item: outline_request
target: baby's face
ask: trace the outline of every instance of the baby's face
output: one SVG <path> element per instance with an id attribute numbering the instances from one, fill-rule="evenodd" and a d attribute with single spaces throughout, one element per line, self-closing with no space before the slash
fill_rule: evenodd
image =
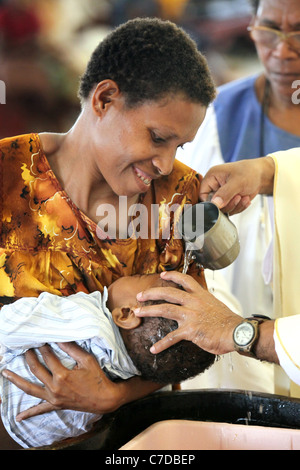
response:
<path id="1" fill-rule="evenodd" d="M 111 312 L 113 309 L 125 306 L 129 306 L 133 308 L 138 306 L 138 302 L 136 298 L 137 294 L 140 292 L 153 287 L 159 287 L 174 286 L 175 283 L 161 279 L 159 274 L 146 274 L 142 275 L 127 276 L 120 278 L 108 287 L 108 307 Z"/>

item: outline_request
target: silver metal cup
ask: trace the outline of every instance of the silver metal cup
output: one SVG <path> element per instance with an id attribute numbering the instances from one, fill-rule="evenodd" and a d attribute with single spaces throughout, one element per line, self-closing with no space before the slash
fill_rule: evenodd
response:
<path id="1" fill-rule="evenodd" d="M 197 262 L 206 268 L 213 270 L 218 270 L 229 266 L 237 257 L 240 251 L 240 247 L 237 230 L 235 226 L 230 220 L 227 214 L 224 214 L 213 202 L 202 202 L 187 209 L 183 212 L 179 226 L 179 231 L 186 243 L 186 250 L 192 250 Z"/>

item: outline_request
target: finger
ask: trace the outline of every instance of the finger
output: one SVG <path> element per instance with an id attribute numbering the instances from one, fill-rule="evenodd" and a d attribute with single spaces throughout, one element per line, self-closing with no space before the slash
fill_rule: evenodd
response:
<path id="1" fill-rule="evenodd" d="M 66 343 L 57 343 L 59 347 L 77 362 L 77 368 L 81 366 L 85 366 L 88 360 L 90 363 L 92 357 L 88 352 L 83 349 L 77 344 L 74 342 L 68 342 Z"/>
<path id="2" fill-rule="evenodd" d="M 51 374 L 46 368 L 43 364 L 41 364 L 34 351 L 32 350 L 28 350 L 25 354 L 25 358 L 30 370 L 33 374 L 36 377 L 44 384 L 48 386 L 49 386 L 52 381 L 52 376 Z"/>
<path id="3" fill-rule="evenodd" d="M 180 309 L 179 311 L 177 305 L 173 304 L 161 303 L 163 304 L 158 304 L 143 306 L 134 309 L 135 315 L 139 317 L 162 317 L 178 321 L 182 320 L 182 313 Z"/>
<path id="4" fill-rule="evenodd" d="M 208 197 L 211 192 L 215 192 L 219 189 L 221 184 L 220 183 L 218 179 L 215 175 L 211 175 L 207 174 L 203 179 L 201 182 L 199 195 L 200 199 L 205 201 L 209 198 Z"/>
<path id="5" fill-rule="evenodd" d="M 205 202 L 209 200 L 211 192 L 203 192 L 203 191 L 199 193 L 199 197 L 200 201 L 201 201 Z"/>
<path id="6" fill-rule="evenodd" d="M 82 349 L 79 345 L 74 342 L 70 342 L 62 343 L 60 342 L 56 344 L 59 346 L 60 350 L 61 349 L 70 356 L 77 362 L 80 362 L 85 355 L 89 353 Z"/>
<path id="7" fill-rule="evenodd" d="M 144 291 L 139 293 L 136 298 L 140 302 L 144 302 L 150 300 L 163 300 L 170 303 L 181 305 L 183 305 L 186 299 L 187 294 L 185 291 L 178 289 L 174 287 L 155 287 L 153 288 L 149 288 Z"/>
<path id="8" fill-rule="evenodd" d="M 151 346 L 150 351 L 153 354 L 157 354 L 163 351 L 179 342 L 183 339 L 182 334 L 179 329 L 176 329 L 157 342 Z"/>
<path id="9" fill-rule="evenodd" d="M 19 422 L 21 421 L 37 415 L 44 414 L 51 411 L 59 409 L 59 408 L 46 402 L 44 402 L 40 404 L 19 413 L 16 417 L 16 421 Z"/>
<path id="10" fill-rule="evenodd" d="M 2 370 L 2 375 L 15 385 L 26 393 L 30 395 L 34 396 L 38 398 L 46 399 L 46 393 L 45 388 L 36 384 L 32 383 L 29 382 L 13 372 L 7 369 L 3 371 Z"/>
<path id="11" fill-rule="evenodd" d="M 234 180 L 227 181 L 217 190 L 212 198 L 211 202 L 216 202 L 219 208 L 221 208 L 225 211 L 228 207 L 228 206 L 232 205 L 233 207 L 239 203 L 242 197 L 241 192 L 241 184 L 239 179 L 232 179 Z M 219 201 L 222 201 L 221 207 Z"/>
<path id="12" fill-rule="evenodd" d="M 65 368 L 52 349 L 49 345 L 45 345 L 39 348 L 38 348 L 45 362 L 45 363 L 51 372 L 51 373 L 55 374 Z M 33 372 L 40 380 L 46 384 L 46 382 L 39 377 L 44 377 L 45 379 L 49 378 L 50 375 L 51 378 L 51 374 L 46 374 L 47 370 L 46 369 L 42 370 L 42 367 L 36 366 L 36 371 L 34 372 L 33 370 Z M 35 373 L 38 372 L 39 376 Z"/>
<path id="13" fill-rule="evenodd" d="M 246 196 L 242 197 L 240 202 L 238 203 L 234 209 L 230 211 L 230 215 L 232 215 L 237 214 L 242 212 L 246 209 L 251 205 L 251 199 L 249 196 Z"/>
<path id="14" fill-rule="evenodd" d="M 194 292 L 198 290 L 200 285 L 192 276 L 176 271 L 163 271 L 160 276 L 165 280 L 172 281 L 183 288 L 186 292 Z"/>
<path id="15" fill-rule="evenodd" d="M 220 210 L 224 208 L 224 203 L 223 199 L 219 196 L 213 196 L 213 197 L 210 202 L 213 202 Z"/>
<path id="16" fill-rule="evenodd" d="M 227 205 L 223 204 L 222 211 L 229 214 L 233 212 L 240 203 L 242 198 L 239 194 L 235 196 L 226 204 Z"/>

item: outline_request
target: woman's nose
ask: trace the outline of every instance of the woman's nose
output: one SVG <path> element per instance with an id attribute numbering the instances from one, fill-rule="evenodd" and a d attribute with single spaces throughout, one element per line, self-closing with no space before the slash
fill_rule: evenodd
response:
<path id="1" fill-rule="evenodd" d="M 165 152 L 159 156 L 155 157 L 152 159 L 152 163 L 156 170 L 160 175 L 165 176 L 169 175 L 172 171 L 174 163 L 176 152 Z"/>

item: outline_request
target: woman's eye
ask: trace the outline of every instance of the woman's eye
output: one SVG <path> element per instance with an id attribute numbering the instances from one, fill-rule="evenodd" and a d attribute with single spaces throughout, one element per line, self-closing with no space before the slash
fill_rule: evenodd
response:
<path id="1" fill-rule="evenodd" d="M 166 140 L 153 133 L 151 133 L 151 136 L 154 143 L 158 144 L 162 144 L 166 142 Z"/>

